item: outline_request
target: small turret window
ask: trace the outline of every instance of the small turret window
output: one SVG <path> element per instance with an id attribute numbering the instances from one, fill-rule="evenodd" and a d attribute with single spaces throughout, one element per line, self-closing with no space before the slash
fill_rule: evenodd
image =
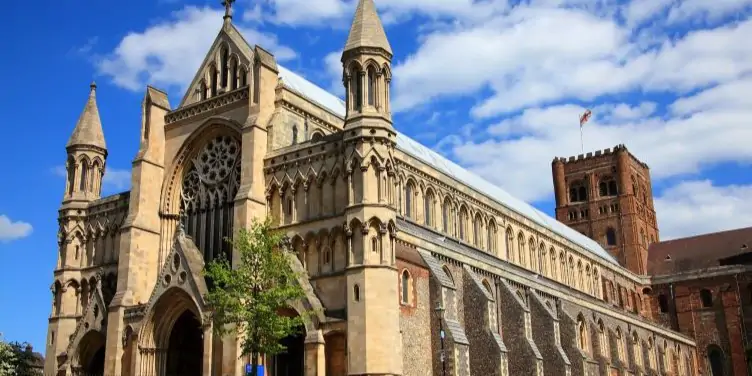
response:
<path id="1" fill-rule="evenodd" d="M 368 106 L 375 106 L 376 84 L 376 75 L 373 67 L 369 67 L 368 70 Z"/>
<path id="2" fill-rule="evenodd" d="M 79 189 L 80 191 L 85 192 L 86 190 L 86 185 L 88 173 L 88 168 L 89 170 L 88 164 L 84 159 L 83 161 L 82 159 L 80 168 L 81 172 L 80 184 Z"/>

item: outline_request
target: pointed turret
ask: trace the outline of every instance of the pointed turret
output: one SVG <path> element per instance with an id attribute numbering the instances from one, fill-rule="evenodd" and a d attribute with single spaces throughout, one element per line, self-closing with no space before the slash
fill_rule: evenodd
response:
<path id="1" fill-rule="evenodd" d="M 341 59 L 343 66 L 343 80 L 346 90 L 347 113 L 345 128 L 353 128 L 363 117 L 382 118 L 381 126 L 391 127 L 391 119 L 389 87 L 391 80 L 391 67 L 392 51 L 385 32 L 376 10 L 373 0 L 360 0 L 358 4 L 349 35 Z"/>
<path id="2" fill-rule="evenodd" d="M 360 0 L 355 13 L 348 38 L 344 49 L 343 58 L 347 52 L 361 48 L 379 48 L 384 50 L 391 58 L 392 54 L 391 47 L 378 14 L 373 0 Z"/>
<path id="3" fill-rule="evenodd" d="M 92 146 L 106 150 L 106 145 L 105 141 L 98 109 L 96 101 L 96 85 L 93 81 L 90 87 L 90 92 L 88 100 L 72 134 L 66 146 L 68 148 L 75 146 Z"/>
<path id="4" fill-rule="evenodd" d="M 64 202 L 72 200 L 81 201 L 88 201 L 100 198 L 102 177 L 104 173 L 104 167 L 107 155 L 106 145 L 96 100 L 96 83 L 91 83 L 89 97 L 66 146 L 68 157 L 66 166 L 67 176 L 67 187 Z"/>

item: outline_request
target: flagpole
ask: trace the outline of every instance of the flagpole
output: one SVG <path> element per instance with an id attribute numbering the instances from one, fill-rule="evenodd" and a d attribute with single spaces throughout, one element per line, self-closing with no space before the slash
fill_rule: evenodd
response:
<path id="1" fill-rule="evenodd" d="M 581 153 L 585 154 L 584 153 L 584 149 L 583 134 L 583 128 L 582 124 L 580 124 L 580 128 L 581 144 Z"/>

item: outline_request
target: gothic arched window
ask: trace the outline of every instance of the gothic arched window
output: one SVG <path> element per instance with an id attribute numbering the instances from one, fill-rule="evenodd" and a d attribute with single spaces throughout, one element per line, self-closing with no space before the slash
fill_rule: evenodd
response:
<path id="1" fill-rule="evenodd" d="M 81 163 L 80 167 L 81 171 L 79 189 L 81 192 L 85 192 L 87 187 L 86 186 L 89 167 L 87 162 L 85 159 L 81 161 Z"/>
<path id="2" fill-rule="evenodd" d="M 412 205 L 413 191 L 413 187 L 411 182 L 408 182 L 405 186 L 405 216 L 409 218 L 412 218 Z"/>
<path id="3" fill-rule="evenodd" d="M 376 74 L 374 68 L 369 66 L 367 75 L 368 81 L 368 106 L 375 106 L 376 86 Z"/>
<path id="4" fill-rule="evenodd" d="M 401 300 L 403 304 L 408 304 L 409 302 L 409 288 L 410 278 L 409 274 L 407 270 L 402 271 L 401 284 L 401 292 L 402 298 Z"/>
<path id="5" fill-rule="evenodd" d="M 75 179 L 76 165 L 75 160 L 71 157 L 68 161 L 67 166 L 67 170 L 68 188 L 67 186 L 68 191 L 68 195 L 72 195 L 75 185 Z"/>
<path id="6" fill-rule="evenodd" d="M 433 193 L 430 189 L 426 194 L 424 198 L 424 223 L 428 226 L 433 226 L 433 217 L 432 213 L 433 209 Z"/>
<path id="7" fill-rule="evenodd" d="M 298 142 L 298 130 L 296 125 L 293 125 L 292 130 L 292 145 L 296 145 Z"/>
<path id="8" fill-rule="evenodd" d="M 220 53 L 220 70 L 221 82 L 220 86 L 224 88 L 227 87 L 228 81 L 228 58 L 229 52 L 227 46 L 223 46 Z"/>
<path id="9" fill-rule="evenodd" d="M 442 206 L 442 214 L 443 232 L 448 234 L 449 230 L 450 207 L 451 204 L 447 198 Z"/>
<path id="10" fill-rule="evenodd" d="M 198 249 L 203 252 L 205 260 L 209 261 L 223 254 L 229 259 L 231 247 L 224 239 L 232 236 L 234 211 L 234 199 L 240 183 L 240 142 L 234 138 L 226 135 L 214 138 L 202 147 L 195 156 L 191 158 L 183 176 L 181 199 L 181 218 L 186 234 L 192 237 Z"/>
<path id="11" fill-rule="evenodd" d="M 230 63 L 230 79 L 229 77 L 230 90 L 234 90 L 238 88 L 238 61 L 236 57 L 233 57 Z"/>
<path id="12" fill-rule="evenodd" d="M 216 96 L 218 91 L 217 84 L 217 68 L 213 65 L 212 65 L 209 70 L 210 92 L 210 97 L 212 97 Z"/>

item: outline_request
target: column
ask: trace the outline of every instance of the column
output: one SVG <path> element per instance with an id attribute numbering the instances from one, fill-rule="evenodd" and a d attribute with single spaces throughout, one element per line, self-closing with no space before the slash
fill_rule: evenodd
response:
<path id="1" fill-rule="evenodd" d="M 317 331 L 307 334 L 305 341 L 305 359 L 304 363 L 305 365 L 304 376 L 325 376 L 326 372 L 325 342 L 321 330 L 315 330 Z"/>
<path id="2" fill-rule="evenodd" d="M 209 323 L 203 326 L 203 347 L 202 370 L 202 375 L 212 375 L 213 347 L 213 334 L 212 325 L 213 324 Z"/>

